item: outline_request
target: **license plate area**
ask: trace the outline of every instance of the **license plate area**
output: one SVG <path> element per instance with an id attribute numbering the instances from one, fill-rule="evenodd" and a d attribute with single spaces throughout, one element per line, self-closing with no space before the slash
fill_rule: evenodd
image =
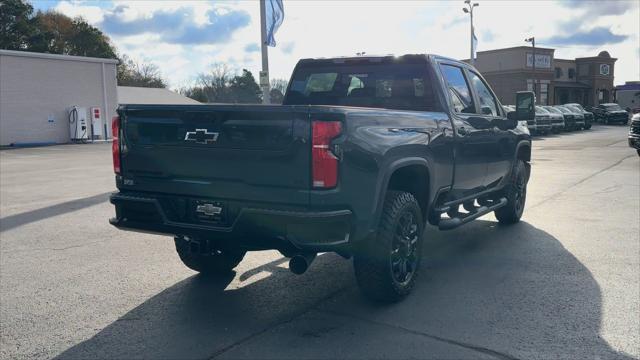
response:
<path id="1" fill-rule="evenodd" d="M 194 214 L 194 218 L 199 222 L 216 225 L 223 225 L 227 224 L 228 213 L 228 209 L 225 203 L 221 201 L 203 200 L 196 200 L 192 202 L 192 214 Z"/>

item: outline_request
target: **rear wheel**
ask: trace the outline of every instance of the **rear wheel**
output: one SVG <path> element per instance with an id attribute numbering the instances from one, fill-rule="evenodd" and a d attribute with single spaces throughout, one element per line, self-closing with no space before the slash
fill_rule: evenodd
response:
<path id="1" fill-rule="evenodd" d="M 495 211 L 495 215 L 499 222 L 503 224 L 511 224 L 519 222 L 524 210 L 524 206 L 525 206 L 528 177 L 528 171 L 527 166 L 524 161 L 518 160 L 516 164 L 509 183 L 504 190 L 504 195 L 507 200 L 507 204 Z"/>
<path id="2" fill-rule="evenodd" d="M 241 262 L 247 251 L 236 249 L 222 249 L 213 245 L 213 243 L 204 239 L 198 239 L 190 237 L 180 236 L 174 238 L 177 253 L 184 264 L 191 269 L 206 275 L 227 274 Z"/>
<path id="3" fill-rule="evenodd" d="M 401 300 L 410 293 L 415 283 L 420 264 L 423 224 L 420 207 L 412 194 L 399 191 L 389 191 L 386 197 L 377 235 L 361 246 L 354 256 L 354 267 L 356 279 L 360 289 L 370 299 L 383 302 L 395 302 Z"/>

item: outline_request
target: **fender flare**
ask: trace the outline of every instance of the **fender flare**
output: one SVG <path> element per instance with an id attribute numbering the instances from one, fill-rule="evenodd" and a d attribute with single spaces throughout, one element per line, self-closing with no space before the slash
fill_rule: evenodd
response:
<path id="1" fill-rule="evenodd" d="M 516 146 L 514 156 L 514 163 L 518 158 L 518 154 L 521 148 L 525 146 L 529 147 L 529 155 L 527 159 L 525 159 L 525 161 L 530 162 L 531 160 L 531 156 L 532 144 L 531 140 L 525 139 L 521 139 L 523 140 L 519 140 L 518 144 Z"/>
<path id="2" fill-rule="evenodd" d="M 380 177 L 375 194 L 376 198 L 374 199 L 375 209 L 373 215 L 373 219 L 369 231 L 376 231 L 380 220 L 389 182 L 393 173 L 399 169 L 410 166 L 418 165 L 424 167 L 427 173 L 430 188 L 432 184 L 431 173 L 429 163 L 425 158 L 417 157 L 411 157 L 407 158 L 402 158 L 394 161 L 387 167 L 385 172 Z M 432 193 L 430 189 L 428 189 L 429 199 L 427 207 L 430 205 Z"/>

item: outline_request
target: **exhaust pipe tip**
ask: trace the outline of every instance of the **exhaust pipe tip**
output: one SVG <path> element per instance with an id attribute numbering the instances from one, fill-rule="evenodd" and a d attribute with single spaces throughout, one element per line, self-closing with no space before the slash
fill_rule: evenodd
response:
<path id="1" fill-rule="evenodd" d="M 292 257 L 289 262 L 289 268 L 291 272 L 297 275 L 300 275 L 306 272 L 309 267 L 315 258 L 317 253 L 310 253 L 308 254 L 299 254 Z"/>

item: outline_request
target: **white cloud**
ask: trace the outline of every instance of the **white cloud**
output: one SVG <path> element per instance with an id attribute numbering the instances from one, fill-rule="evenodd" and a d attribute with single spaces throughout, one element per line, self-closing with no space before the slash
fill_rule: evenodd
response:
<path id="1" fill-rule="evenodd" d="M 84 18 L 90 24 L 94 25 L 102 21 L 104 16 L 104 10 L 98 6 L 92 5 L 87 5 L 83 2 L 71 1 L 61 1 L 53 8 L 54 10 L 67 15 L 67 16 L 74 17 L 80 16 Z"/>
<path id="2" fill-rule="evenodd" d="M 362 51 L 372 54 L 435 53 L 454 58 L 469 58 L 469 18 L 462 11 L 463 1 L 284 1 L 285 19 L 276 37 L 279 47 L 269 49 L 271 78 L 288 78 L 297 61 L 301 58 L 316 57 L 349 56 Z M 200 25 L 209 21 L 205 13 L 214 8 L 218 11 L 244 10 L 251 18 L 249 25 L 235 31 L 228 42 L 219 44 L 177 45 L 170 46 L 151 34 L 131 36 L 110 36 L 118 49 L 136 59 L 151 61 L 158 65 L 173 87 L 188 85 L 198 72 L 205 71 L 209 64 L 217 62 L 230 62 L 232 67 L 249 69 L 257 76 L 261 62 L 261 52 L 245 53 L 245 47 L 251 43 L 259 43 L 259 5 L 257 1 L 218 2 L 188 1 L 116 1 L 110 6 L 96 6 L 94 2 L 78 2 L 62 1 L 56 6 L 57 10 L 72 16 L 81 15 L 93 24 L 99 25 L 107 12 L 119 5 L 128 5 L 127 19 L 149 18 L 154 12 L 188 8 L 193 9 L 194 22 Z M 523 1 L 513 2 L 481 0 L 479 7 L 474 10 L 474 20 L 477 34 L 492 34 L 480 37 L 479 50 L 525 45 L 524 38 L 531 36 L 542 39 L 567 32 L 561 25 L 583 17 L 590 9 L 571 7 L 548 1 Z M 640 11 L 637 5 L 622 15 L 591 17 L 589 21 L 580 22 L 575 30 L 587 30 L 604 25 L 614 33 L 631 36 L 625 41 L 615 45 L 556 47 L 556 57 L 571 58 L 597 55 L 599 51 L 606 50 L 619 59 L 616 65 L 616 83 L 640 79 L 640 60 L 637 21 Z"/>

